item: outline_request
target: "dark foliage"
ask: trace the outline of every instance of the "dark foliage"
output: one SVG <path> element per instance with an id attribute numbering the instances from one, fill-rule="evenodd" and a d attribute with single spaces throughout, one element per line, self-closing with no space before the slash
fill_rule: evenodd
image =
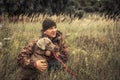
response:
<path id="1" fill-rule="evenodd" d="M 120 1 L 118 0 L 0 0 L 0 15 L 4 14 L 8 14 L 8 16 L 18 16 L 22 14 L 25 15 L 32 16 L 30 15 L 38 13 L 40 14 L 57 15 L 64 14 L 69 15 L 71 18 L 71 15 L 75 15 L 74 16 L 78 15 L 78 13 L 76 15 L 76 11 L 81 10 L 83 10 L 88 13 L 90 12 L 91 13 L 95 12 L 99 12 L 106 15 L 104 16 L 107 18 L 108 18 L 116 20 L 116 19 L 120 18 Z M 81 12 L 79 13 L 80 15 L 81 13 Z"/>
<path id="2" fill-rule="evenodd" d="M 101 0 L 101 6 L 102 10 L 101 8 L 100 12 L 104 12 L 105 13 L 105 17 L 111 19 L 118 20 L 120 17 L 120 1 L 118 0 Z"/>

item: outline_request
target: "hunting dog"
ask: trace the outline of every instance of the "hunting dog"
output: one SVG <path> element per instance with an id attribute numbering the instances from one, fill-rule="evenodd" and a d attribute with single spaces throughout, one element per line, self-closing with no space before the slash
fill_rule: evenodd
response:
<path id="1" fill-rule="evenodd" d="M 32 60 L 35 61 L 42 59 L 46 59 L 45 55 L 46 56 L 49 57 L 51 54 L 51 52 L 54 52 L 52 51 L 57 52 L 59 51 L 59 48 L 55 45 L 53 44 L 51 40 L 46 37 L 44 38 L 42 38 L 38 40 L 35 47 L 33 52 L 34 52 L 32 56 Z"/>

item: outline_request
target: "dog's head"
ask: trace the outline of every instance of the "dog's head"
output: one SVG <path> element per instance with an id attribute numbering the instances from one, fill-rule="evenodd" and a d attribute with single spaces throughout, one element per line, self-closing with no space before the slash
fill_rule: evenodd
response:
<path id="1" fill-rule="evenodd" d="M 57 48 L 56 47 L 49 38 L 45 37 L 46 38 L 42 38 L 38 40 L 37 45 L 37 46 L 43 50 L 48 50 L 53 51 Z"/>

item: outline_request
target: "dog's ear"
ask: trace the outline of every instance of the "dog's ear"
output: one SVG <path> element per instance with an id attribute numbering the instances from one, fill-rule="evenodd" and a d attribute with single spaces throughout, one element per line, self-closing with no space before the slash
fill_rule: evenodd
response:
<path id="1" fill-rule="evenodd" d="M 43 50 L 45 50 L 46 46 L 46 44 L 44 38 L 42 38 L 37 41 L 37 46 Z"/>

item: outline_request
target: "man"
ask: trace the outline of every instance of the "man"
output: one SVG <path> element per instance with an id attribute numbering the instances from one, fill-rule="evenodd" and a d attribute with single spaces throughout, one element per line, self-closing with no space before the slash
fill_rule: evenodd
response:
<path id="1" fill-rule="evenodd" d="M 40 73 L 46 70 L 50 71 L 52 70 L 56 71 L 62 68 L 63 67 L 60 61 L 59 61 L 60 59 L 63 63 L 66 63 L 68 60 L 68 52 L 66 44 L 65 46 L 65 41 L 63 39 L 62 34 L 59 30 L 58 32 L 56 24 L 53 20 L 49 19 L 45 19 L 42 24 L 42 31 L 41 29 L 42 34 L 41 38 L 46 38 L 50 39 L 52 43 L 58 47 L 57 53 L 47 50 L 48 49 L 42 50 L 40 47 L 39 51 L 35 49 L 35 48 L 37 41 L 34 41 L 23 48 L 23 50 L 19 53 L 18 57 L 17 61 L 18 59 L 18 63 L 21 67 L 22 65 L 21 69 L 21 73 L 20 78 L 21 76 L 20 80 L 38 80 L 37 77 L 39 74 Z M 41 55 L 38 60 L 33 61 L 32 56 L 36 53 Z M 58 59 L 57 60 L 58 57 L 59 59 L 58 61 Z M 47 55 L 42 55 L 45 54 Z M 57 58 L 56 58 L 56 55 L 57 57 Z"/>

